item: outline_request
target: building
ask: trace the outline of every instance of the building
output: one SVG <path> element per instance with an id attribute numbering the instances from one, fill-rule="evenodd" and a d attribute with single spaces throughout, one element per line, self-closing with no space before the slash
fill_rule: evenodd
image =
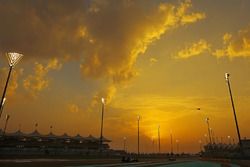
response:
<path id="1" fill-rule="evenodd" d="M 56 135 L 51 132 L 46 135 L 41 134 L 36 130 L 28 134 L 24 133 L 19 130 L 13 133 L 7 133 L 3 134 L 2 130 L 0 130 L 0 155 L 23 155 L 27 154 L 38 155 L 69 155 L 67 154 L 76 155 L 94 155 L 99 153 L 100 151 L 105 152 L 109 152 L 109 147 L 108 143 L 112 141 L 105 138 L 103 138 L 102 146 L 100 140 L 100 139 L 95 137 L 91 135 L 84 137 L 78 134 L 75 136 L 70 136 L 65 133 L 60 136 Z"/>

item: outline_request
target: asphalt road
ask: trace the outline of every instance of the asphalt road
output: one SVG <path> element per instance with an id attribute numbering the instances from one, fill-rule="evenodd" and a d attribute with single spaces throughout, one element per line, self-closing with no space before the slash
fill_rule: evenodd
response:
<path id="1" fill-rule="evenodd" d="M 146 161 L 131 163 L 121 163 L 119 159 L 95 159 L 91 160 L 83 159 L 74 160 L 70 159 L 12 159 L 8 160 L 0 160 L 0 167 L 222 167 L 238 167 L 238 165 L 225 164 L 221 164 L 213 162 L 201 161 L 193 159 L 188 160 L 186 159 L 177 159 L 177 161 L 169 161 L 165 160 L 149 161 L 151 160 Z"/>

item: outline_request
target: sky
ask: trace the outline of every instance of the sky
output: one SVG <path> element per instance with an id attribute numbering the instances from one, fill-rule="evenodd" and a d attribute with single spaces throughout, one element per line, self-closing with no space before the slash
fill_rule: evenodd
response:
<path id="1" fill-rule="evenodd" d="M 250 90 L 250 17 L 250 0 L 178 0 L 156 0 L 152 1 L 136 0 L 77 0 L 73 1 L 61 0 L 36 0 L 11 1 L 0 0 L 0 90 L 3 91 L 7 76 L 8 69 L 7 52 L 16 52 L 24 55 L 12 73 L 6 96 L 6 102 L 0 124 L 3 129 L 6 114 L 10 115 L 7 131 L 14 132 L 20 129 L 27 133 L 34 131 L 36 122 L 38 131 L 44 134 L 49 134 L 51 125 L 53 133 L 60 135 L 64 133 L 74 136 L 78 134 L 85 136 L 91 134 L 96 137 L 100 137 L 101 109 L 101 97 L 105 98 L 104 127 L 103 135 L 112 141 L 110 145 L 112 149 L 123 149 L 123 137 L 127 138 L 126 146 L 128 151 L 132 152 L 137 150 L 137 115 L 140 115 L 140 130 L 141 152 L 157 152 L 158 125 L 160 126 L 161 152 L 170 152 L 170 134 L 172 134 L 174 143 L 174 152 L 179 142 L 179 152 L 199 152 L 199 140 L 206 144 L 207 126 L 205 118 L 209 117 L 214 139 L 228 143 L 228 136 L 237 143 L 237 136 L 228 89 L 224 76 L 225 72 L 230 73 L 230 79 L 240 130 L 242 137 L 250 138 L 250 133 L 247 125 L 250 120 L 249 114 Z"/>

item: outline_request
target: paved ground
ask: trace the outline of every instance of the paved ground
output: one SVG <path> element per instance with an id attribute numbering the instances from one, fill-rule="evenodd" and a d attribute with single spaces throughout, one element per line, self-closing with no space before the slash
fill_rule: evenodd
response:
<path id="1" fill-rule="evenodd" d="M 144 162 L 132 163 L 118 164 L 114 164 L 96 165 L 89 165 L 77 166 L 80 167 L 222 167 L 240 167 L 237 165 L 225 164 L 221 164 L 212 162 L 200 161 L 185 161 L 179 160 L 181 161 L 168 162 L 170 161 L 160 162 Z"/>
<path id="2" fill-rule="evenodd" d="M 212 167 L 239 167 L 236 165 L 225 164 L 221 165 L 220 163 L 203 161 L 195 160 L 179 159 L 176 161 L 169 161 L 161 159 L 162 160 L 148 160 L 140 162 L 132 163 L 120 163 L 120 159 L 74 159 L 76 160 L 68 159 L 13 159 L 9 160 L 5 159 L 7 160 L 0 160 L 0 167 L 159 167 Z"/>

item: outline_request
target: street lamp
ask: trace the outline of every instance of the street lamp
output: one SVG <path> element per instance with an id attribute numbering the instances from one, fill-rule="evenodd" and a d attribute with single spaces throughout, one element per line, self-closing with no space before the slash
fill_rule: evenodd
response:
<path id="1" fill-rule="evenodd" d="M 200 152 L 202 152 L 202 140 L 199 140 Z"/>
<path id="2" fill-rule="evenodd" d="M 104 113 L 105 99 L 103 98 L 101 99 L 102 103 L 102 110 L 101 123 L 101 128 L 100 141 L 100 151 L 102 149 L 103 139 L 103 123 Z"/>
<path id="3" fill-rule="evenodd" d="M 0 108 L 0 119 L 1 117 L 1 116 L 4 106 L 6 100 L 5 96 L 4 98 Z"/>
<path id="4" fill-rule="evenodd" d="M 228 142 L 231 146 L 231 136 L 227 136 L 228 140 Z"/>
<path id="5" fill-rule="evenodd" d="M 140 134 L 139 131 L 140 133 L 139 129 L 140 121 L 140 115 L 138 115 L 137 118 L 138 129 L 137 142 L 138 146 L 137 144 L 137 159 L 139 159 L 140 149 L 140 142 L 139 138 Z"/>
<path id="6" fill-rule="evenodd" d="M 179 140 L 176 140 L 177 152 L 178 155 L 179 153 Z"/>
<path id="7" fill-rule="evenodd" d="M 125 153 L 126 151 L 126 142 L 127 138 L 125 136 L 123 139 L 123 149 Z"/>
<path id="8" fill-rule="evenodd" d="M 6 130 L 9 118 L 10 118 L 10 115 L 7 114 L 6 117 L 4 129 L 3 134 L 4 137 Z"/>
<path id="9" fill-rule="evenodd" d="M 206 144 L 205 142 L 206 146 L 208 144 L 207 135 L 208 134 L 204 134 Z"/>
<path id="10" fill-rule="evenodd" d="M 209 124 L 209 118 L 207 116 L 206 120 L 208 128 L 208 132 L 209 138 L 210 143 L 208 144 L 212 144 L 211 134 L 211 130 Z"/>
<path id="11" fill-rule="evenodd" d="M 171 155 L 173 155 L 173 144 L 172 131 L 170 132 L 171 144 Z"/>
<path id="12" fill-rule="evenodd" d="M 161 152 L 160 147 L 160 124 L 158 127 L 158 142 L 159 154 Z"/>
<path id="13" fill-rule="evenodd" d="M 225 73 L 225 78 L 228 85 L 229 92 L 231 100 L 233 112 L 236 126 L 237 132 L 239 143 L 240 148 L 242 151 L 242 144 L 241 140 L 240 131 L 238 125 L 236 113 L 234 103 L 231 89 L 229 77 L 230 75 L 229 73 Z"/>
<path id="14" fill-rule="evenodd" d="M 9 66 L 9 68 L 10 66 L 9 71 L 6 82 L 3 93 L 0 104 L 1 104 L 1 108 L 0 117 L 1 119 L 1 115 L 2 113 L 3 107 L 5 100 L 4 101 L 5 97 L 5 96 L 7 89 L 10 77 L 12 70 L 14 67 L 20 60 L 23 56 L 22 54 L 16 53 L 7 53 L 6 55 L 8 60 Z"/>
<path id="15" fill-rule="evenodd" d="M 154 137 L 152 137 L 152 152 L 155 153 L 154 148 Z"/>

